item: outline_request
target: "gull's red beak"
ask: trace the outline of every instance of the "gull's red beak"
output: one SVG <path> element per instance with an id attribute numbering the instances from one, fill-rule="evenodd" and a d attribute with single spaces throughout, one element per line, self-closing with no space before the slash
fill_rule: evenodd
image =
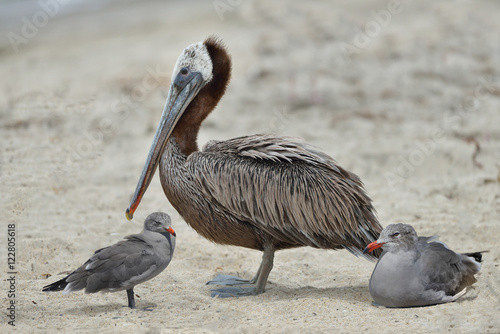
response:
<path id="1" fill-rule="evenodd" d="M 176 234 L 172 227 L 169 227 L 165 229 L 165 230 L 175 237 L 176 235 Z"/>
<path id="2" fill-rule="evenodd" d="M 368 246 L 364 249 L 363 253 L 366 253 L 371 252 L 376 249 L 381 247 L 385 244 L 383 243 L 379 243 L 376 241 L 375 241 L 371 243 L 367 245 Z"/>

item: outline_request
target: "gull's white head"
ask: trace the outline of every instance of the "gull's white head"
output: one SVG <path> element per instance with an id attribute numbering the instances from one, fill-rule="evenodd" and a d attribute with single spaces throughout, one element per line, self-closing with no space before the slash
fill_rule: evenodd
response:
<path id="1" fill-rule="evenodd" d="M 178 58 L 174 69 L 172 77 L 172 82 L 183 67 L 187 67 L 193 72 L 200 72 L 206 84 L 212 79 L 213 64 L 209 53 L 206 47 L 203 42 L 199 42 L 190 45 L 183 50 L 181 54 Z"/>
<path id="2" fill-rule="evenodd" d="M 365 248 L 364 252 L 370 252 L 376 249 L 381 247 L 385 250 L 390 251 L 394 251 L 405 250 L 414 247 L 418 240 L 418 236 L 416 232 L 411 225 L 398 223 L 400 224 L 392 224 L 387 226 L 381 233 L 378 239 L 370 244 Z"/>

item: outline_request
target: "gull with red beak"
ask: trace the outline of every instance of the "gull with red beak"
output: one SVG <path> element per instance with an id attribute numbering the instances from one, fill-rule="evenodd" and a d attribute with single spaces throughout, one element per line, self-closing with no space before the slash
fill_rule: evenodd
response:
<path id="1" fill-rule="evenodd" d="M 42 288 L 44 292 L 62 291 L 68 293 L 85 289 L 85 293 L 106 292 L 112 292 L 126 290 L 129 308 L 135 308 L 135 302 L 133 289 L 136 285 L 151 279 L 161 273 L 168 265 L 172 258 L 175 245 L 176 234 L 170 225 L 170 218 L 167 214 L 160 212 L 154 212 L 145 219 L 143 233 L 126 236 L 124 240 L 111 246 L 99 249 L 80 267 L 62 279 Z"/>
<path id="2" fill-rule="evenodd" d="M 481 270 L 482 252 L 459 254 L 452 251 L 444 243 L 437 241 L 437 237 L 419 237 L 411 225 L 403 224 L 391 224 L 383 230 L 378 240 L 371 243 L 365 248 L 365 252 L 370 252 L 382 246 L 383 252 L 375 267 L 370 279 L 369 290 L 376 304 L 388 307 L 407 307 L 424 306 L 455 301 L 464 294 L 469 286 L 476 282 L 474 275 Z"/>

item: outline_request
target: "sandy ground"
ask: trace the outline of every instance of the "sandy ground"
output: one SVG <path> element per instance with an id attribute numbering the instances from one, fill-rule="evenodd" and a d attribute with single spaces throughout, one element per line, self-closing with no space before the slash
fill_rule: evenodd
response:
<path id="1" fill-rule="evenodd" d="M 321 1 L 306 5 L 300 1 L 278 4 L 250 1 L 205 1 L 94 2 L 61 4 L 44 9 L 36 2 L 0 1 L 0 95 L 1 273 L 1 331 L 90 333 L 95 332 L 204 333 L 445 332 L 461 333 L 500 332 L 499 319 L 500 156 L 500 3 L 496 1 L 407 1 L 395 7 L 388 1 Z M 133 193 L 162 110 L 176 58 L 186 45 L 205 39 L 210 33 L 223 37 L 233 56 L 233 79 L 225 97 L 200 130 L 199 142 L 269 131 L 301 137 L 334 157 L 341 165 L 358 174 L 366 184 L 383 226 L 396 222 L 411 223 L 421 235 L 437 234 L 455 251 L 489 250 L 475 286 L 458 302 L 425 308 L 391 309 L 373 307 L 367 285 L 374 264 L 346 253 L 306 248 L 278 252 L 265 295 L 238 299 L 213 299 L 204 283 L 220 273 L 252 277 L 260 261 L 260 252 L 209 243 L 188 227 L 167 201 L 156 176 L 132 222 L 125 220 L 124 212 Z M 84 295 L 44 294 L 40 289 L 84 262 L 95 250 L 139 231 L 146 214 L 160 210 L 171 214 L 178 237 L 174 258 L 167 270 L 158 277 L 136 288 L 138 310 L 127 309 L 125 293 Z M 15 298 L 8 298 L 7 225 L 16 225 Z M 15 300 L 15 328 L 7 324 L 10 301 Z M 481 148 L 475 157 L 476 141 Z"/>

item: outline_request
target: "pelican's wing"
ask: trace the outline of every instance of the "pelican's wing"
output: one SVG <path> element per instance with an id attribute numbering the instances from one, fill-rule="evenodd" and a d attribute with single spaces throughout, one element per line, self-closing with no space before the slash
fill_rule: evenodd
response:
<path id="1" fill-rule="evenodd" d="M 218 208 L 269 233 L 279 240 L 320 248 L 335 248 L 343 246 L 357 255 L 361 255 L 365 246 L 377 238 L 382 229 L 374 214 L 374 210 L 359 178 L 355 175 L 339 167 L 332 158 L 312 147 L 288 138 L 269 135 L 255 135 L 218 142 L 209 142 L 202 151 L 191 154 L 187 161 L 190 170 L 201 190 Z"/>

